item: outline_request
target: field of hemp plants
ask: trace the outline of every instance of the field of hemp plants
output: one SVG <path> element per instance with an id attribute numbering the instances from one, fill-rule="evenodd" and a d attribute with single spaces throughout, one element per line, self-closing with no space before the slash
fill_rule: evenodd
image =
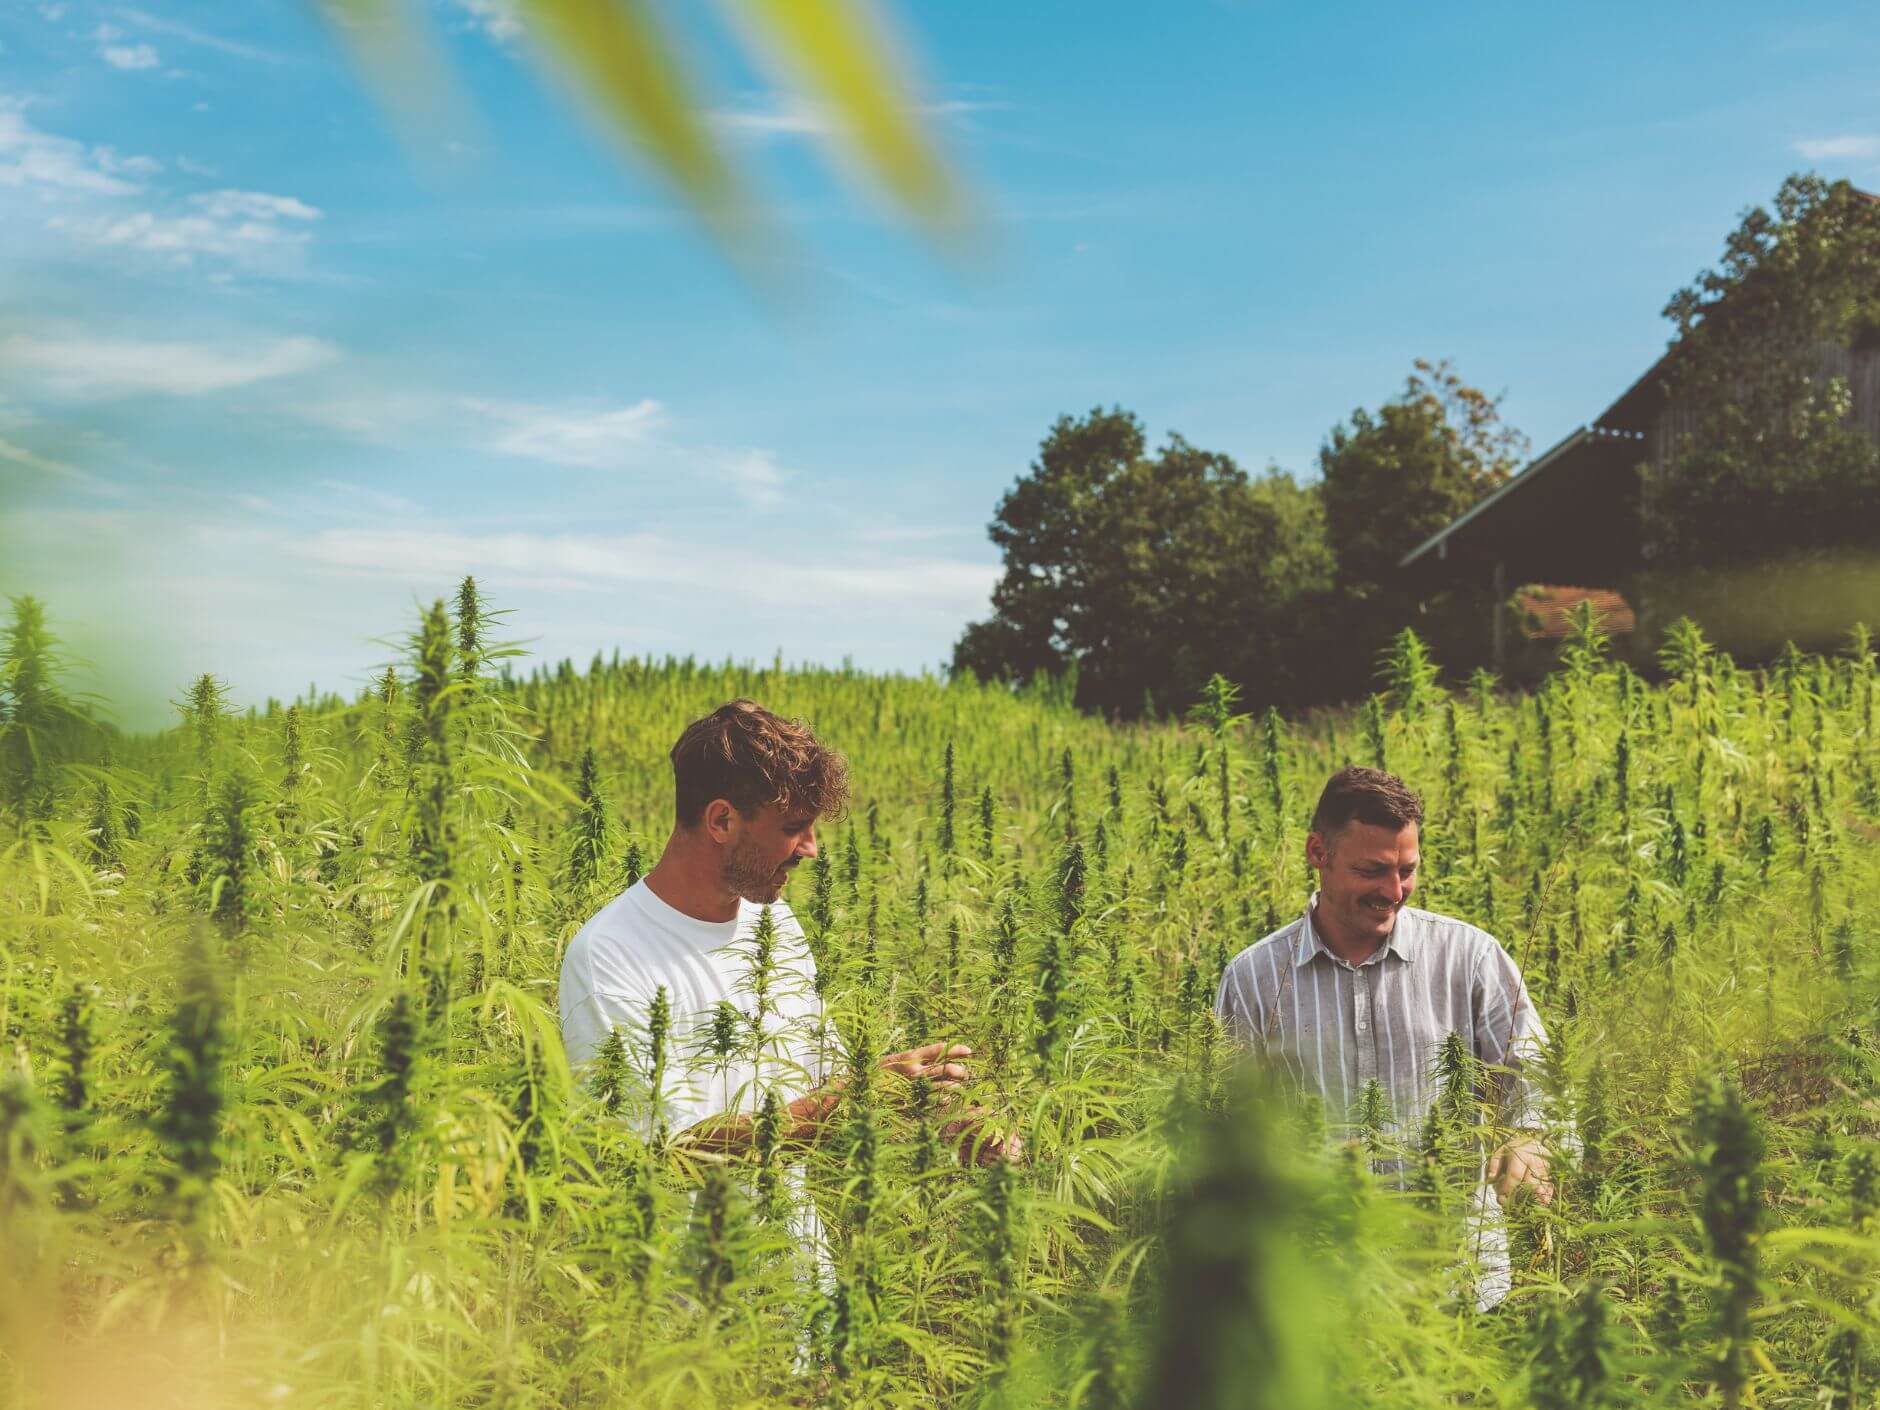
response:
<path id="1" fill-rule="evenodd" d="M 616 658 L 523 672 L 470 581 L 418 621 L 405 656 L 369 692 L 235 713 L 217 676 L 179 683 L 180 725 L 156 738 L 104 731 L 71 701 L 39 604 L 15 600 L 0 689 L 0 1403 L 10 1406 L 973 1406 L 1562 1406 L 1874 1404 L 1880 1070 L 1875 659 L 1862 628 L 1842 654 L 1739 669 L 1685 622 L 1669 633 L 1658 682 L 1615 664 L 1586 620 L 1538 691 L 1444 680 L 1415 636 L 1400 637 L 1362 708 L 1299 719 L 1243 714 L 1221 681 L 1186 719 L 1119 726 L 1075 714 L 1058 694 L 924 678 Z M 1514 1293 L 1480 1314 L 1460 1266 L 1485 1110 L 1462 1058 L 1431 1121 L 1401 1130 L 1371 1092 L 1336 1112 L 1249 1097 L 1216 1033 L 1210 1003 L 1225 959 L 1304 907 L 1303 824 L 1325 775 L 1343 762 L 1382 763 L 1423 791 L 1429 813 L 1418 902 L 1487 927 L 1521 963 L 1554 1040 L 1537 1065 L 1559 1154 L 1556 1203 L 1511 1211 Z M 726 1018 L 696 1052 L 654 1011 L 589 1073 L 569 1073 L 554 1018 L 557 965 L 569 936 L 656 857 L 672 808 L 664 753 L 685 722 L 740 694 L 804 719 L 851 759 L 857 798 L 788 895 L 816 951 L 824 1050 L 854 1081 L 820 1146 L 785 1149 L 761 1090 L 738 1094 L 760 1130 L 751 1158 L 717 1162 L 658 1119 L 662 1084 L 767 1046 L 763 1005 Z M 972 1101 L 1024 1136 L 1023 1162 L 976 1167 L 950 1148 L 936 1093 L 873 1075 L 876 1055 L 941 1037 L 973 1046 Z"/>

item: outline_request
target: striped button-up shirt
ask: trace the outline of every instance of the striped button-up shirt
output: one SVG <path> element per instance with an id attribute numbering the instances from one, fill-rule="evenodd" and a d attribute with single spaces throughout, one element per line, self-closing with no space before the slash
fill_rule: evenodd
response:
<path id="1" fill-rule="evenodd" d="M 1412 1146 L 1441 1087 L 1434 1070 L 1439 1046 L 1452 1030 L 1487 1068 L 1502 1125 L 1537 1127 L 1542 1118 L 1538 1089 L 1519 1069 L 1546 1036 L 1516 964 L 1493 936 L 1464 922 L 1407 906 L 1400 910 L 1388 941 L 1358 966 L 1340 959 L 1325 946 L 1312 923 L 1316 894 L 1301 918 L 1242 951 L 1225 968 L 1215 1008 L 1231 1036 L 1290 1076 L 1302 1091 L 1316 1096 L 1333 1123 L 1354 1121 L 1366 1085 L 1375 1079 L 1386 1097 L 1385 1134 Z M 1485 1186 L 1478 1191 L 1474 1232 L 1478 1304 L 1485 1307 L 1498 1302 L 1509 1286 L 1505 1233 L 1493 1216 L 1494 1196 Z M 1379 1173 L 1402 1175 L 1401 1161 L 1379 1162 Z"/>
<path id="2" fill-rule="evenodd" d="M 1231 1035 L 1291 1073 L 1302 1090 L 1317 1095 L 1332 1122 L 1353 1119 L 1366 1084 L 1376 1079 L 1387 1100 L 1386 1127 L 1413 1139 L 1439 1089 L 1433 1073 L 1438 1046 L 1452 1030 L 1489 1070 L 1506 1073 L 1497 1084 L 1503 1123 L 1512 1126 L 1539 1125 L 1537 1093 L 1517 1069 L 1546 1037 L 1515 962 L 1491 935 L 1464 922 L 1414 908 L 1402 908 L 1386 943 L 1355 967 L 1333 954 L 1316 933 L 1310 906 L 1301 918 L 1242 951 L 1225 968 L 1215 1009 Z"/>

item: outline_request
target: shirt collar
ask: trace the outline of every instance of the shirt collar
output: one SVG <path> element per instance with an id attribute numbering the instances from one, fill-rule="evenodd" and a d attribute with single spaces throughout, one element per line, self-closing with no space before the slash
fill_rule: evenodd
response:
<path id="1" fill-rule="evenodd" d="M 1366 960 L 1366 964 L 1377 962 L 1383 955 L 1394 954 L 1406 963 L 1414 961 L 1419 941 L 1416 927 L 1401 908 L 1383 949 Z M 1299 946 L 1294 967 L 1303 967 L 1321 953 L 1337 962 L 1337 957 L 1324 945 L 1312 921 L 1320 893 L 1314 891 L 1308 901 L 1303 920 L 1304 945 Z"/>

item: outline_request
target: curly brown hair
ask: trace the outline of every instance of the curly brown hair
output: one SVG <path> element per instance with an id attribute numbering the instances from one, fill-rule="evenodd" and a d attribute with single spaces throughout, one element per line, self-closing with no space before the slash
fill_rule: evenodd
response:
<path id="1" fill-rule="evenodd" d="M 1312 818 L 1311 830 L 1327 838 L 1354 819 L 1371 825 L 1400 829 L 1423 820 L 1423 808 L 1421 798 L 1397 776 L 1379 769 L 1354 766 L 1338 771 L 1325 785 Z"/>
<path id="2" fill-rule="evenodd" d="M 687 726 L 670 753 L 674 774 L 677 823 L 684 828 L 697 825 L 709 803 L 722 797 L 747 816 L 770 803 L 824 817 L 840 817 L 848 800 L 849 786 L 846 758 L 819 742 L 804 721 L 784 719 L 748 699 L 736 699 Z"/>

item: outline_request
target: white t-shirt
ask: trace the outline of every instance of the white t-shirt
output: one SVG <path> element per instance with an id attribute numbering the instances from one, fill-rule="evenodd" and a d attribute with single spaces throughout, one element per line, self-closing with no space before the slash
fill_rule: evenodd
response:
<path id="1" fill-rule="evenodd" d="M 796 918 L 782 900 L 768 906 L 777 935 L 760 1031 L 752 975 L 755 932 L 764 906 L 743 900 L 736 920 L 709 923 L 686 915 L 655 896 L 642 879 L 592 917 L 570 942 L 560 971 L 559 1006 L 563 1038 L 570 1064 L 578 1071 L 593 1059 L 611 1029 L 619 1028 L 644 1078 L 645 1032 L 649 1009 L 658 987 L 665 986 L 672 1016 L 661 1111 L 673 1135 L 727 1110 L 755 1114 L 769 1088 L 786 1102 L 821 1085 L 825 1075 L 814 963 Z M 726 1000 L 737 1010 L 734 1052 L 726 1059 L 710 1053 L 715 1009 Z M 651 1134 L 655 1118 L 647 1112 L 643 1134 Z"/>

